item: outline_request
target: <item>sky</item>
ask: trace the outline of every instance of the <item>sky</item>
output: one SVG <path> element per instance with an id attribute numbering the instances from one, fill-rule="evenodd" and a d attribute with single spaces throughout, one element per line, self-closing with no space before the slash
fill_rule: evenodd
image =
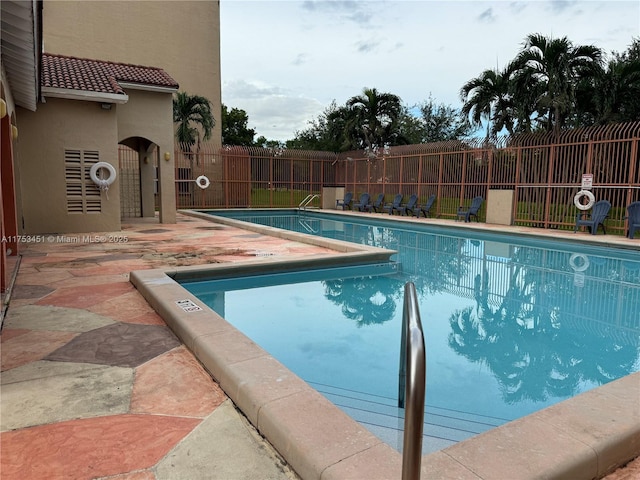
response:
<path id="1" fill-rule="evenodd" d="M 303 130 L 334 101 L 340 106 L 367 87 L 398 95 L 409 108 L 430 99 L 457 108 L 463 106 L 458 92 L 463 84 L 488 69 L 503 68 L 521 49 L 526 35 L 536 33 L 553 38 L 566 37 L 577 45 L 595 45 L 606 53 L 626 51 L 634 38 L 640 37 L 640 0 L 586 0 L 472 1 L 390 0 L 361 1 L 321 0 L 220 0 L 222 101 L 229 109 L 238 108 L 247 112 L 250 128 L 256 129 L 256 136 L 283 141 L 294 138 L 296 131 Z"/>

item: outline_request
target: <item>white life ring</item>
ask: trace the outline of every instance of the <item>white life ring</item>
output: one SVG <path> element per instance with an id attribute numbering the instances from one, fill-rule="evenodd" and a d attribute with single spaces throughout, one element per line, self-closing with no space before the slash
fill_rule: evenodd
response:
<path id="1" fill-rule="evenodd" d="M 574 198 L 574 203 L 576 207 L 580 210 L 587 210 L 591 208 L 595 203 L 595 199 L 594 194 L 587 190 L 581 190 L 577 192 Z M 588 204 L 581 204 L 581 200 L 583 196 L 586 196 L 588 200 Z"/>
<path id="2" fill-rule="evenodd" d="M 90 177 L 93 182 L 103 191 L 107 191 L 110 185 L 115 181 L 116 177 L 116 171 L 114 167 L 109 163 L 105 162 L 98 162 L 91 166 L 90 173 Z M 107 178 L 102 178 L 98 177 L 98 172 L 100 169 L 104 169 L 108 171 L 109 176 L 108 174 Z"/>
<path id="3" fill-rule="evenodd" d="M 209 179 L 204 175 L 201 175 L 195 180 L 197 185 L 203 190 L 209 187 L 210 183 Z"/>
<path id="4" fill-rule="evenodd" d="M 588 257 L 586 255 L 574 253 L 570 256 L 569 263 L 572 269 L 577 272 L 582 272 L 588 269 L 590 264 Z M 576 262 L 579 258 L 581 260 L 580 265 Z"/>

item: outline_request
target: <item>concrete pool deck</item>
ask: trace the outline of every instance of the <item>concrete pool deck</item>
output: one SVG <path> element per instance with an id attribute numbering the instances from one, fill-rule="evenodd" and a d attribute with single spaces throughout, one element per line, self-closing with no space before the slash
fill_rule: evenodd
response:
<path id="1" fill-rule="evenodd" d="M 47 241 L 25 245 L 2 334 L 2 459 L 2 478 L 110 478 L 143 480 L 173 478 L 295 478 L 290 465 L 304 478 L 399 478 L 399 455 L 361 427 L 214 314 L 203 322 L 175 307 L 172 296 L 165 303 L 149 305 L 129 282 L 129 272 L 135 269 L 134 280 L 143 291 L 155 283 L 159 289 L 175 288 L 158 275 L 188 267 L 192 271 L 212 262 L 271 263 L 279 259 L 334 258 L 337 252 L 323 245 L 311 245 L 181 215 L 176 226 L 133 222 L 103 241 L 87 233 L 88 242 Z M 423 459 L 423 478 L 598 478 L 640 453 L 640 375 L 634 374 L 534 415 L 533 426 L 524 424 L 531 416 L 444 450 Z M 598 241 L 640 250 L 640 241 L 600 235 L 566 234 L 589 242 Z M 229 396 L 288 461 L 284 462 L 237 412 Z M 484 228 L 517 231 L 521 228 L 458 223 L 459 228 Z M 191 352 L 217 377 L 213 382 Z M 425 221 L 451 226 L 454 222 L 429 219 Z M 536 235 L 559 235 L 530 228 Z M 165 321 L 173 327 L 181 340 L 165 327 Z M 495 431 L 493 441 L 484 441 Z"/>

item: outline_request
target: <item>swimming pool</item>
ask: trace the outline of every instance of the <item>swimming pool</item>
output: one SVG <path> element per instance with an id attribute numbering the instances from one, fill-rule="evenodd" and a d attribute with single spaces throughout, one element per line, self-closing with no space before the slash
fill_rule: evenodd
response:
<path id="1" fill-rule="evenodd" d="M 261 276 L 210 283 L 190 282 L 184 285 L 216 311 L 346 411 L 390 444 L 398 444 L 397 375 L 402 286 L 410 279 L 417 285 L 426 337 L 427 363 L 426 451 L 434 450 L 638 370 L 638 327 L 640 323 L 639 265 L 636 253 L 584 246 L 576 255 L 576 244 L 553 244 L 536 240 L 480 234 L 467 238 L 422 226 L 392 228 L 389 223 L 371 219 L 340 221 L 314 213 L 279 216 L 278 222 L 297 224 L 301 229 L 359 243 L 397 249 L 397 270 L 347 271 L 327 269 L 320 272 L 295 272 L 278 279 Z"/>

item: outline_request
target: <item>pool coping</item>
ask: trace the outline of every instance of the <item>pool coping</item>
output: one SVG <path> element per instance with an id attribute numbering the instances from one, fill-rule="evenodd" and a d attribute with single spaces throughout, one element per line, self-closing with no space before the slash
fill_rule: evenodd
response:
<path id="1" fill-rule="evenodd" d="M 387 258 L 394 252 L 357 244 L 320 238 L 226 219 L 197 214 L 201 218 L 283 238 L 327 247 L 342 252 L 328 257 L 315 256 L 292 259 L 272 257 L 246 262 L 135 271 L 130 274 L 131 282 L 219 383 L 221 387 L 255 427 L 272 444 L 303 479 L 348 479 L 400 478 L 401 454 L 377 438 L 177 283 L 174 278 L 182 276 L 197 278 L 218 271 L 225 275 L 295 267 L 354 264 Z M 421 478 L 497 479 L 522 479 L 545 478 L 589 479 L 602 477 L 640 454 L 640 371 L 423 457 Z M 196 308 L 184 308 L 184 301 L 191 302 Z"/>

